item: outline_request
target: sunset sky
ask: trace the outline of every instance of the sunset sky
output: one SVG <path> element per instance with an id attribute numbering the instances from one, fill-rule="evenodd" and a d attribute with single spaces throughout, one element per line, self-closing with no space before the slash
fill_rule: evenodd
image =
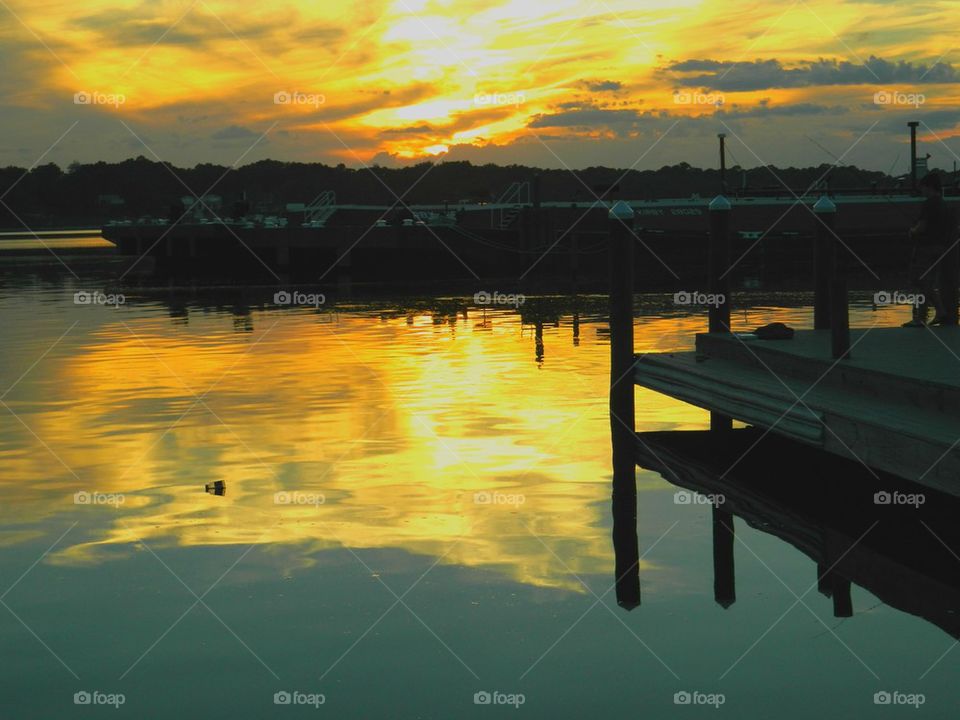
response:
<path id="1" fill-rule="evenodd" d="M 685 161 L 698 166 L 715 166 L 717 132 L 727 132 L 733 164 L 817 165 L 836 161 L 903 173 L 907 168 L 906 120 L 921 120 L 921 151 L 932 154 L 931 166 L 951 168 L 960 155 L 960 22 L 955 0 L 800 0 L 782 3 L 706 0 L 551 0 L 395 0 L 354 3 L 264 2 L 241 4 L 211 0 L 139 1 L 0 0 L 0 54 L 2 91 L 0 165 L 110 161 L 141 155 L 189 167 L 199 162 L 242 164 L 264 159 L 391 165 L 432 159 L 580 168 L 595 165 L 648 168 Z"/>

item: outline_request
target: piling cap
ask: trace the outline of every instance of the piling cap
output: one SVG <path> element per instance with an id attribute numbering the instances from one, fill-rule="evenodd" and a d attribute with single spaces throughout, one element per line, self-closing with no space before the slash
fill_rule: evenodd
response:
<path id="1" fill-rule="evenodd" d="M 621 220 L 632 220 L 635 216 L 635 212 L 629 204 L 621 200 L 615 203 L 608 211 L 608 218 L 612 220 L 614 219 Z"/>
<path id="2" fill-rule="evenodd" d="M 708 209 L 711 211 L 731 211 L 731 202 L 722 194 L 715 197 L 709 204 Z"/>
<path id="3" fill-rule="evenodd" d="M 813 207 L 814 212 L 819 214 L 826 213 L 833 213 L 837 210 L 835 203 L 825 195 L 821 195 L 820 197 Z"/>

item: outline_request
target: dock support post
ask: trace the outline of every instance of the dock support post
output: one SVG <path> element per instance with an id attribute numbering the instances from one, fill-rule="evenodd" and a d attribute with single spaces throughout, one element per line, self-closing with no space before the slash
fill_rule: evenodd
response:
<path id="1" fill-rule="evenodd" d="M 708 293 L 716 298 L 717 302 L 709 306 L 708 332 L 713 333 L 731 333 L 730 270 L 730 227 L 731 203 L 722 193 L 709 203 L 709 226 Z M 716 602 L 726 609 L 735 602 L 734 541 L 733 515 L 715 505 L 712 509 L 713 540 L 714 594 Z M 711 410 L 710 415 L 710 434 L 721 435 L 732 430 L 732 418 Z M 725 169 L 724 146 L 724 135 L 721 133 L 721 181 Z"/>
<path id="2" fill-rule="evenodd" d="M 576 294 L 578 290 L 579 270 L 579 234 L 574 230 L 570 235 L 569 260 L 569 271 L 571 288 L 571 292 Z"/>
<path id="3" fill-rule="evenodd" d="M 708 294 L 716 296 L 717 302 L 709 306 L 709 323 L 708 332 L 713 333 L 730 333 L 730 302 L 729 291 L 730 247 L 729 232 L 731 204 L 725 196 L 719 195 L 709 203 L 709 220 L 710 224 L 709 245 L 709 261 Z"/>
<path id="4" fill-rule="evenodd" d="M 613 541 L 615 552 L 615 586 L 618 605 L 628 610 L 640 606 L 639 557 L 636 505 L 636 480 L 634 382 L 633 292 L 634 276 L 632 227 L 635 213 L 626 202 L 618 202 L 609 210 L 610 231 L 609 236 L 610 280 L 609 313 L 611 346 L 610 380 L 610 415 L 613 474 L 612 504 L 613 520 Z"/>
<path id="5" fill-rule="evenodd" d="M 336 251 L 337 263 L 336 261 L 337 272 L 336 276 L 337 282 L 338 293 L 347 298 L 351 294 L 352 290 L 353 250 L 352 246 L 342 244 L 337 246 Z M 401 236 L 399 245 L 403 247 L 402 238 L 402 228 L 398 226 L 397 231 Z"/>
<path id="6" fill-rule="evenodd" d="M 941 300 L 945 309 L 946 320 L 945 325 L 958 325 L 958 303 L 960 303 L 960 295 L 958 295 L 958 287 L 960 287 L 960 248 L 954 246 L 949 249 L 941 262 L 944 263 L 943 283 L 944 287 L 940 290 Z"/>
<path id="7" fill-rule="evenodd" d="M 715 505 L 712 510 L 713 540 L 714 594 L 716 603 L 726 609 L 730 607 L 736 600 L 734 553 L 734 523 L 732 513 L 721 509 Z"/>
<path id="8" fill-rule="evenodd" d="M 829 237 L 829 327 L 831 331 L 831 352 L 833 359 L 848 358 L 850 345 L 845 250 L 835 232 L 836 205 L 824 194 L 816 203 L 813 208 L 821 231 Z"/>
<path id="9" fill-rule="evenodd" d="M 290 251 L 289 244 L 283 241 L 280 241 L 276 248 L 276 264 L 279 269 L 288 269 L 290 266 Z"/>
<path id="10" fill-rule="evenodd" d="M 818 214 L 816 224 L 814 246 L 814 330 L 825 330 L 830 328 L 830 279 L 831 251 L 833 243 L 831 232 L 832 227 L 825 224 L 822 216 Z"/>

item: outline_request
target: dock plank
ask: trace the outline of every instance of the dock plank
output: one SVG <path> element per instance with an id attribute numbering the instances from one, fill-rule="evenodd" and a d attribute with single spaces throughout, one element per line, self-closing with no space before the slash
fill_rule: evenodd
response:
<path id="1" fill-rule="evenodd" d="M 635 383 L 699 406 L 906 478 L 954 494 L 960 494 L 960 334 L 958 328 L 926 329 L 879 328 L 852 331 L 853 359 L 837 362 L 829 356 L 829 332 L 801 331 L 790 341 L 743 340 L 730 335 L 706 334 L 697 337 L 697 352 L 645 355 L 636 359 Z"/>

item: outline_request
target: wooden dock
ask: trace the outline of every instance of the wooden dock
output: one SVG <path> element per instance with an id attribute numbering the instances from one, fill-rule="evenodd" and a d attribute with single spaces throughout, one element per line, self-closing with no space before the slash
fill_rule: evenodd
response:
<path id="1" fill-rule="evenodd" d="M 639 356 L 635 362 L 635 383 L 777 434 L 954 495 L 960 493 L 960 327 L 940 328 L 874 328 L 850 330 L 850 358 L 833 360 L 830 330 L 798 331 L 792 340 L 762 340 L 729 333 L 706 333 L 696 336 L 696 352 Z"/>
<path id="2" fill-rule="evenodd" d="M 890 604 L 925 618 L 960 638 L 955 612 L 960 592 L 955 579 L 955 557 L 943 557 L 940 535 L 952 532 L 960 488 L 960 338 L 957 310 L 960 260 L 956 248 L 945 254 L 940 292 L 947 314 L 946 327 L 849 328 L 847 281 L 851 250 L 835 231 L 836 205 L 824 194 L 813 207 L 814 330 L 795 331 L 789 339 L 764 339 L 732 327 L 730 272 L 731 203 L 721 195 L 710 202 L 706 294 L 714 297 L 692 353 L 634 354 L 633 295 L 634 212 L 621 202 L 610 208 L 610 415 L 613 475 L 612 504 L 616 596 L 621 607 L 628 610 L 641 606 L 635 466 L 659 471 L 669 482 L 709 495 L 723 495 L 731 502 L 713 507 L 715 600 L 726 608 L 736 599 L 733 565 L 734 515 L 791 543 L 815 560 L 819 590 L 833 599 L 836 617 L 851 616 L 850 581 L 863 585 Z M 710 429 L 701 433 L 636 433 L 635 385 L 646 387 L 710 411 Z M 929 492 L 928 520 L 917 523 L 917 498 Z M 872 541 L 853 551 L 880 520 L 887 520 L 875 546 Z M 734 420 L 750 427 L 733 430 Z M 894 499 L 914 499 L 913 507 Z"/>
<path id="3" fill-rule="evenodd" d="M 869 470 L 885 472 L 960 497 L 960 328 L 957 324 L 956 250 L 945 254 L 944 266 L 950 277 L 940 290 L 948 311 L 947 327 L 850 328 L 846 274 L 852 260 L 849 248 L 834 230 L 837 208 L 827 195 L 821 196 L 810 212 L 816 235 L 811 247 L 815 272 L 814 329 L 796 332 L 791 339 L 764 340 L 749 332 L 736 332 L 731 323 L 730 252 L 731 203 L 721 194 L 709 205 L 708 276 L 707 294 L 722 299 L 710 305 L 705 321 L 707 332 L 696 336 L 695 352 L 635 355 L 633 340 L 633 210 L 620 202 L 609 211 L 610 229 L 611 425 L 614 446 L 615 492 L 631 494 L 628 466 L 631 462 L 627 437 L 635 432 L 633 384 L 649 388 L 711 411 L 711 427 L 723 431 L 735 420 L 857 462 Z"/>

